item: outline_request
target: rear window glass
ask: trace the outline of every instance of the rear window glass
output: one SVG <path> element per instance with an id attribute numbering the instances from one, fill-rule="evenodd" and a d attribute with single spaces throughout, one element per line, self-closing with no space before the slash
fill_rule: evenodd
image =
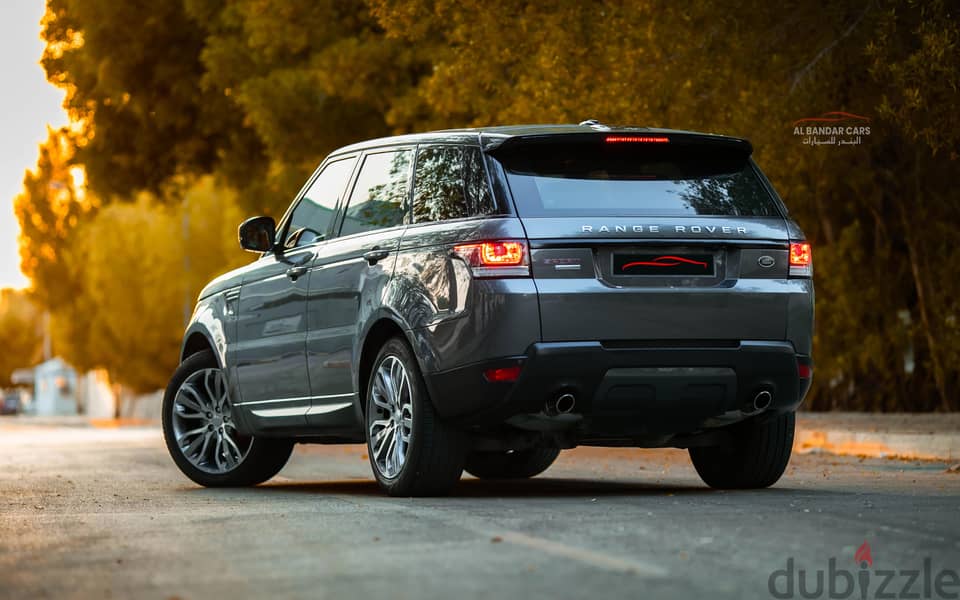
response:
<path id="1" fill-rule="evenodd" d="M 496 206 L 489 188 L 479 148 L 450 145 L 426 145 L 419 148 L 416 161 L 413 200 L 413 222 L 418 223 L 488 215 L 496 212 Z"/>
<path id="2" fill-rule="evenodd" d="M 780 216 L 777 205 L 764 186 L 748 157 L 740 154 L 725 155 L 717 150 L 692 147 L 659 148 L 581 144 L 536 146 L 498 158 L 505 168 L 510 186 L 521 216 L 669 216 L 704 215 L 758 217 Z"/>

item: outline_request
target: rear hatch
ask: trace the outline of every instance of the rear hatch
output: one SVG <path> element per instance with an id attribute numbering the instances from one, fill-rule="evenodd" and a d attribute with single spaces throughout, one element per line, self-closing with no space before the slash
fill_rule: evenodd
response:
<path id="1" fill-rule="evenodd" d="M 591 133 L 512 138 L 490 152 L 503 170 L 530 243 L 532 272 L 539 294 L 543 341 L 598 340 L 615 346 L 654 342 L 667 345 L 736 344 L 741 340 L 785 340 L 789 294 L 782 283 L 788 276 L 789 231 L 782 206 L 750 157 L 751 147 L 745 140 L 692 134 L 637 134 Z"/>

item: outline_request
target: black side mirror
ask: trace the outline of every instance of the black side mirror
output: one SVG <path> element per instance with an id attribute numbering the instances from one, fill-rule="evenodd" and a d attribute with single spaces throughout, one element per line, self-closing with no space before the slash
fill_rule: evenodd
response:
<path id="1" fill-rule="evenodd" d="M 241 247 L 246 250 L 257 252 L 266 252 L 272 250 L 274 246 L 276 232 L 275 230 L 276 226 L 273 218 L 268 216 L 251 217 L 244 221 L 239 228 L 239 242 Z"/>

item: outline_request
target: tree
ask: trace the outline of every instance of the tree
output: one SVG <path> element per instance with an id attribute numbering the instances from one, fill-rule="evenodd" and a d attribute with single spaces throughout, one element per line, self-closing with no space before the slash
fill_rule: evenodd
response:
<path id="1" fill-rule="evenodd" d="M 236 240 L 236 228 L 241 219 L 234 194 L 218 192 L 209 177 L 190 187 L 180 203 L 162 202 L 144 193 L 134 203 L 116 203 L 106 207 L 91 221 L 82 227 L 71 249 L 71 257 L 83 259 L 71 263 L 83 285 L 73 305 L 54 315 L 54 342 L 58 352 L 80 369 L 107 368 L 113 380 L 139 391 L 150 391 L 163 387 L 177 363 L 184 324 L 184 307 L 191 310 L 201 288 L 214 276 L 248 261 L 250 256 L 240 250 Z"/>
<path id="2" fill-rule="evenodd" d="M 11 376 L 14 369 L 31 367 L 40 362 L 42 355 L 42 331 L 40 327 L 42 320 L 41 312 L 25 292 L 8 289 L 0 289 L 0 345 L 3 349 L 0 353 L 0 389 L 11 385 Z"/>
<path id="3" fill-rule="evenodd" d="M 65 106 L 78 130 L 69 138 L 76 149 L 75 161 L 85 166 L 88 188 L 101 198 L 128 197 L 141 189 L 159 193 L 172 176 L 207 173 L 219 162 L 222 149 L 234 143 L 250 143 L 245 151 L 257 154 L 256 138 L 243 135 L 242 116 L 231 110 L 229 99 L 219 90 L 202 88 L 199 83 L 205 69 L 199 60 L 206 33 L 188 17 L 181 2 L 115 2 L 111 0 L 48 0 L 42 34 L 47 43 L 42 62 L 49 80 L 67 91 Z"/>
<path id="4" fill-rule="evenodd" d="M 815 407 L 957 409 L 956 388 L 960 372 L 956 290 L 957 206 L 947 173 L 954 168 L 960 124 L 955 110 L 960 69 L 958 24 L 946 2 L 886 1 L 878 3 L 726 3 L 610 2 L 588 5 L 558 1 L 537 2 L 422 0 L 368 0 L 387 36 L 432 47 L 433 71 L 418 83 L 417 103 L 405 100 L 395 108 L 425 127 L 518 122 L 576 122 L 588 117 L 606 121 L 750 135 L 757 149 L 756 156 L 784 196 L 815 247 L 818 294 L 816 353 L 818 368 L 810 404 Z M 788 133 L 791 121 L 830 110 L 862 111 L 873 116 L 873 134 L 866 145 L 847 148 L 804 148 Z"/>
<path id="5" fill-rule="evenodd" d="M 22 231 L 19 240 L 22 272 L 31 280 L 34 296 L 41 306 L 54 310 L 70 303 L 77 293 L 76 275 L 65 262 L 67 248 L 78 226 L 95 213 L 99 203 L 95 196 L 88 194 L 82 186 L 83 168 L 71 165 L 75 156 L 69 129 L 51 130 L 46 142 L 41 146 L 36 169 L 25 174 L 22 193 L 14 200 L 14 211 Z"/>
<path id="6" fill-rule="evenodd" d="M 24 265 L 42 305 L 54 307 L 53 319 L 75 346 L 111 334 L 108 324 L 79 317 L 103 312 L 96 286 L 109 286 L 104 264 L 87 273 L 87 259 L 100 250 L 72 242 L 112 219 L 132 219 L 150 235 L 161 235 L 150 218 L 173 229 L 179 202 L 201 175 L 216 189 L 235 189 L 242 211 L 279 215 L 314 166 L 334 147 L 365 138 L 414 130 L 526 122 L 574 122 L 593 117 L 606 122 L 705 130 L 751 137 L 757 161 L 771 177 L 814 246 L 818 309 L 815 349 L 817 372 L 809 405 L 815 408 L 957 409 L 960 366 L 958 205 L 951 182 L 960 138 L 960 118 L 953 109 L 960 84 L 960 32 L 954 8 L 944 0 L 867 0 L 770 3 L 696 0 L 682 5 L 661 0 L 596 2 L 479 0 L 366 0 L 366 6 L 344 0 L 190 0 L 126 5 L 103 0 L 49 0 L 44 35 L 49 45 L 43 62 L 51 81 L 66 88 L 74 128 L 53 135 L 17 206 L 24 229 Z M 868 115 L 872 132 L 861 146 L 803 147 L 791 132 L 794 120 L 833 110 Z M 132 212 L 117 208 L 101 221 L 96 205 L 135 200 L 144 189 L 151 195 Z M 71 185 L 70 165 L 84 166 L 89 186 L 86 200 Z M 142 365 L 125 371 L 128 380 L 152 371 Z M 723 200 L 714 191 L 704 190 L 697 201 Z M 119 354 L 98 361 L 119 365 Z M 91 349 L 76 358 L 100 356 Z"/>

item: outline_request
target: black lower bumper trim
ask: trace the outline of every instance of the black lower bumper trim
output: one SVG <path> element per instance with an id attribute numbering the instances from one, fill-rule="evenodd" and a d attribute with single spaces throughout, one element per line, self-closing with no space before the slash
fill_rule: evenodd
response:
<path id="1" fill-rule="evenodd" d="M 759 392 L 770 392 L 769 405 L 762 410 L 778 412 L 796 410 L 807 391 L 811 380 L 798 377 L 798 362 L 810 365 L 809 357 L 798 356 L 789 342 L 769 341 L 742 341 L 736 344 L 707 347 L 625 347 L 593 342 L 559 342 L 531 344 L 525 355 L 474 364 L 442 373 L 427 374 L 428 385 L 440 416 L 467 426 L 497 426 L 516 415 L 542 413 L 548 401 L 566 393 L 573 394 L 577 402 L 572 412 L 584 417 L 579 427 L 591 435 L 616 435 L 633 432 L 688 432 L 733 411 L 748 415 Z M 522 363 L 520 378 L 514 383 L 489 383 L 482 377 L 486 369 Z"/>

